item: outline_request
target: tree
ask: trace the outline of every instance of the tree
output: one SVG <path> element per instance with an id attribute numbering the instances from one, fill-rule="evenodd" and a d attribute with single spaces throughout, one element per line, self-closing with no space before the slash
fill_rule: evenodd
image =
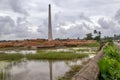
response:
<path id="1" fill-rule="evenodd" d="M 96 34 L 96 37 L 95 35 L 94 40 L 97 40 L 99 43 L 101 39 L 101 31 L 94 30 L 94 34 Z"/>
<path id="2" fill-rule="evenodd" d="M 113 42 L 113 37 L 105 36 L 103 40 L 105 41 L 103 42 Z"/>
<path id="3" fill-rule="evenodd" d="M 101 31 L 94 30 L 94 34 L 96 34 L 96 37 L 95 35 L 94 40 L 97 40 L 99 42 L 100 46 L 99 50 L 101 50 L 101 49 L 104 44 L 101 39 Z"/>
<path id="4" fill-rule="evenodd" d="M 99 43 L 100 39 L 100 35 L 98 35 L 94 37 L 94 40 L 97 40 Z"/>
<path id="5" fill-rule="evenodd" d="M 94 30 L 94 34 L 97 34 L 97 30 Z"/>
<path id="6" fill-rule="evenodd" d="M 87 35 L 86 33 L 86 38 L 84 39 L 88 40 L 92 40 L 93 39 L 92 35 L 93 37 L 92 33 L 88 33 Z"/>
<path id="7" fill-rule="evenodd" d="M 99 34 L 101 34 L 100 30 L 98 33 Z"/>

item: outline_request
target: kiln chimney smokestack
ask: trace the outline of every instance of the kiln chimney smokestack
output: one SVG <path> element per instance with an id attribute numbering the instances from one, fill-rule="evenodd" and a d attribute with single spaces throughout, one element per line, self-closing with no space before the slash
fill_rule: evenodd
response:
<path id="1" fill-rule="evenodd" d="M 53 40 L 52 35 L 52 29 L 51 16 L 51 5 L 49 3 L 49 7 L 48 16 L 48 41 L 52 41 Z"/>

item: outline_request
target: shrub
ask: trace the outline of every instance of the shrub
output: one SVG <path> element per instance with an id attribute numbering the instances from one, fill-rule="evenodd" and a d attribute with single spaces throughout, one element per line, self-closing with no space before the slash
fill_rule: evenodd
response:
<path id="1" fill-rule="evenodd" d="M 116 46 L 112 44 L 109 44 L 108 46 L 104 48 L 105 55 L 104 58 L 101 59 L 99 63 L 99 67 L 101 72 L 100 80 L 120 80 L 120 54 L 118 54 L 118 50 Z"/>

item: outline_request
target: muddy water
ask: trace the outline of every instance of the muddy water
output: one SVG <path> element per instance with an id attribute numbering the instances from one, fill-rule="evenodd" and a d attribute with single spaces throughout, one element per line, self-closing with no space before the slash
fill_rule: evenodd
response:
<path id="1" fill-rule="evenodd" d="M 56 62 L 48 61 L 44 62 L 36 61 L 26 61 L 28 62 L 23 62 L 15 66 L 14 66 L 11 68 L 13 72 L 12 73 L 12 77 L 13 79 L 11 80 L 57 80 L 58 76 L 62 75 L 67 71 L 70 69 L 68 65 L 64 62 Z"/>
<path id="2" fill-rule="evenodd" d="M 3 70 L 4 72 L 4 80 L 57 80 L 59 76 L 60 77 L 64 75 L 64 74 L 70 70 L 70 68 L 72 65 L 81 64 L 85 61 L 86 61 L 91 58 L 95 56 L 94 55 L 90 55 L 92 56 L 89 56 L 89 58 L 85 58 L 80 60 L 68 61 L 32 61 L 34 60 L 30 61 L 26 60 L 27 61 L 15 62 L 10 62 L 10 64 L 11 65 L 7 66 L 7 68 Z"/>
<path id="3" fill-rule="evenodd" d="M 87 58 L 82 59 L 78 60 L 70 61 L 32 61 L 34 60 L 30 61 L 26 60 L 19 62 L 7 62 L 7 63 L 3 61 L 4 62 L 0 62 L 0 73 L 4 74 L 2 75 L 3 79 L 1 80 L 58 80 L 58 77 L 60 77 L 64 75 L 65 73 L 69 71 L 72 65 L 82 64 L 83 62 L 89 60 L 89 59 L 94 57 L 96 55 L 92 54 L 89 54 L 91 55 Z M 6 53 L 11 54 L 15 53 L 28 54 L 35 54 L 36 52 L 36 50 L 28 50 L 14 51 L 10 50 L 12 51 L 0 51 L 0 53 Z M 58 49 L 57 51 L 70 51 L 70 49 Z M 77 49 L 75 48 L 74 50 L 73 48 L 73 51 Z M 89 52 L 93 51 L 91 50 L 91 48 Z M 81 53 L 77 51 L 76 53 Z M 56 50 L 54 50 L 52 51 L 56 51 Z M 78 49 L 80 48 L 76 48 Z"/>

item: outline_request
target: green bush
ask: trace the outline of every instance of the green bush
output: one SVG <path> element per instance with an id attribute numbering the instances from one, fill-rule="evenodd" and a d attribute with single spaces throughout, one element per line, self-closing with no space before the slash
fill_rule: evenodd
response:
<path id="1" fill-rule="evenodd" d="M 100 80 L 120 80 L 120 54 L 118 54 L 118 50 L 116 46 L 112 44 L 109 44 L 108 46 L 104 48 L 104 52 L 105 54 L 104 58 L 101 59 L 99 63 L 99 67 L 101 72 Z"/>

